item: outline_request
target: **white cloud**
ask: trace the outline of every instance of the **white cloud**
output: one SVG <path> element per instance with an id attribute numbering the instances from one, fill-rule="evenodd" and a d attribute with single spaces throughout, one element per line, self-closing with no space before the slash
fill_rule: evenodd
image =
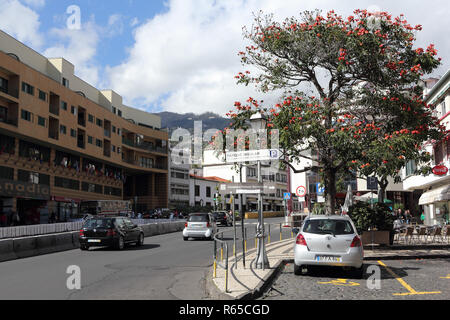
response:
<path id="1" fill-rule="evenodd" d="M 351 14 L 356 7 L 362 9 L 376 6 L 397 15 L 403 12 L 412 24 L 421 24 L 425 27 L 417 43 L 424 46 L 430 43 L 435 43 L 443 58 L 449 60 L 449 40 L 441 31 L 450 29 L 450 21 L 444 17 L 449 11 L 449 5 L 446 1 L 438 0 L 433 5 L 440 12 L 429 12 L 429 4 L 416 0 L 410 1 L 406 7 L 403 1 L 393 2 L 385 0 L 374 1 L 370 0 L 354 1 L 319 0 L 306 2 L 295 0 L 276 1 L 272 0 L 238 0 L 234 1 L 222 0 L 213 1 L 203 0 L 170 0 L 167 4 L 169 10 L 139 25 L 134 31 L 134 45 L 127 49 L 129 56 L 122 64 L 106 68 L 111 87 L 124 96 L 127 103 L 140 107 L 156 104 L 167 110 L 182 112 L 202 112 L 212 110 L 223 114 L 232 108 L 234 101 L 245 100 L 250 96 L 258 99 L 263 96 L 251 88 L 236 85 L 234 77 L 238 72 L 243 70 L 237 53 L 246 47 L 242 34 L 242 26 L 251 26 L 253 19 L 253 12 L 257 13 L 260 9 L 267 13 L 274 13 L 276 19 L 280 20 L 290 16 L 298 16 L 301 11 L 319 8 L 326 12 L 332 9 L 343 15 Z M 446 71 L 449 66 L 448 61 L 446 66 L 440 69 Z"/>
<path id="2" fill-rule="evenodd" d="M 37 50 L 41 48 L 44 42 L 44 39 L 42 35 L 39 31 L 40 25 L 39 16 L 35 11 L 16 0 L 0 0 L 0 28 L 7 33 L 24 43 L 32 47 Z M 28 2 L 37 2 L 31 0 Z"/>
<path id="3" fill-rule="evenodd" d="M 76 75 L 85 81 L 95 86 L 99 84 L 99 66 L 95 59 L 100 38 L 100 30 L 93 20 L 92 18 L 90 21 L 82 24 L 80 30 L 73 30 L 65 28 L 59 29 L 55 28 L 50 31 L 50 36 L 51 36 L 57 39 L 57 44 L 46 49 L 43 54 L 50 58 L 62 57 L 74 64 Z"/>
<path id="4" fill-rule="evenodd" d="M 26 4 L 36 8 L 40 8 L 45 6 L 46 0 L 21 0 Z"/>

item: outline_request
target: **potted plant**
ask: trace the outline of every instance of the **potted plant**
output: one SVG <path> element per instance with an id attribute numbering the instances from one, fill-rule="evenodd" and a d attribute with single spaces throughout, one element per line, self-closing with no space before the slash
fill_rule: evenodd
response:
<path id="1" fill-rule="evenodd" d="M 377 244 L 392 245 L 394 236 L 393 227 L 394 217 L 390 212 L 389 207 L 385 204 L 381 204 L 377 203 L 372 205 L 364 202 L 358 202 L 350 208 L 348 214 L 355 224 L 358 232 L 362 236 L 363 244 L 372 243 Z"/>

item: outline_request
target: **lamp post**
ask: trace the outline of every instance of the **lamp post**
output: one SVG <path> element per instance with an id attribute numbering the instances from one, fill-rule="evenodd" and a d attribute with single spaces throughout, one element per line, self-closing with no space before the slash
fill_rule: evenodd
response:
<path id="1" fill-rule="evenodd" d="M 258 240 L 257 256 L 256 263 L 256 269 L 261 269 L 263 270 L 270 267 L 265 247 L 264 238 L 265 240 L 264 227 L 263 207 L 262 190 L 258 194 L 258 217 L 257 232 L 256 236 Z M 260 139 L 259 135 L 260 131 L 266 129 L 266 119 L 264 115 L 258 112 L 251 117 L 250 120 L 252 127 L 257 133 L 257 147 L 260 148 Z M 261 166 L 261 162 L 259 159 L 257 162 L 257 167 L 258 183 L 262 184 Z"/>

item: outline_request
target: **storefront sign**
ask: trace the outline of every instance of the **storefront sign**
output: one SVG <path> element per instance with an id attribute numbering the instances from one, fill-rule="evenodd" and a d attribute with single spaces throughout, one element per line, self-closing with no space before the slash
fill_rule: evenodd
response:
<path id="1" fill-rule="evenodd" d="M 435 175 L 446 175 L 448 172 L 448 168 L 446 166 L 440 165 L 439 166 L 435 166 L 432 170 Z"/>
<path id="2" fill-rule="evenodd" d="M 35 184 L 18 181 L 0 179 L 0 195 L 2 196 L 19 197 L 35 199 L 42 200 L 50 200 L 50 187 L 45 185 Z"/>

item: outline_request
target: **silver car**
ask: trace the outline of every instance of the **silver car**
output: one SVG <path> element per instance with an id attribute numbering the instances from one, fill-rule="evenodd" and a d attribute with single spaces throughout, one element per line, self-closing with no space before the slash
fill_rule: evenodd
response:
<path id="1" fill-rule="evenodd" d="M 216 223 L 214 218 L 211 214 L 205 213 L 193 213 L 195 214 L 190 214 L 183 231 L 183 238 L 185 242 L 190 238 L 204 238 L 212 240 L 214 236 L 217 231 Z"/>
<path id="2" fill-rule="evenodd" d="M 296 242 L 294 246 L 294 273 L 301 276 L 303 267 L 314 266 L 337 266 L 347 268 L 351 268 L 354 272 L 356 277 L 361 278 L 363 275 L 363 260 L 364 256 L 363 245 L 352 220 L 347 216 L 341 216 L 337 215 L 329 216 L 320 215 L 316 216 L 311 216 L 306 218 L 296 238 Z"/>

